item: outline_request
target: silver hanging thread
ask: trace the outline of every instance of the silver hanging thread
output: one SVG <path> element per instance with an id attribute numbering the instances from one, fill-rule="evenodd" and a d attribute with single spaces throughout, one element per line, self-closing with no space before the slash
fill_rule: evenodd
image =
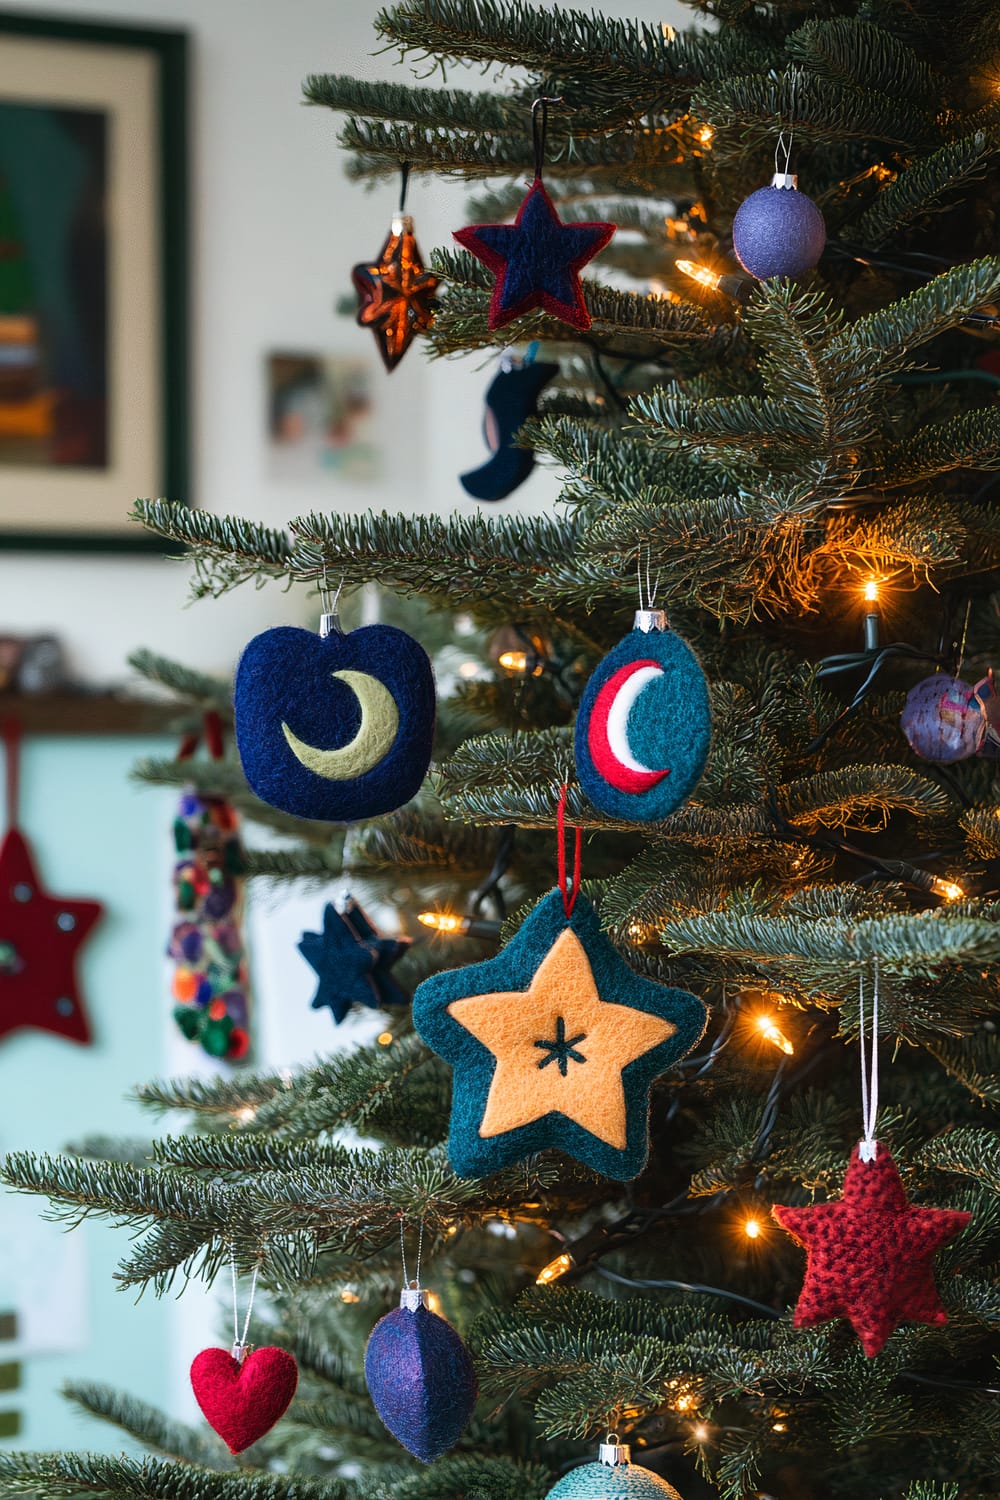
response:
<path id="1" fill-rule="evenodd" d="M 786 142 L 784 127 L 780 130 L 775 152 L 772 186 L 785 189 L 795 189 L 797 185 L 797 176 L 790 171 L 790 165 L 793 142 L 797 83 L 797 73 L 793 71 L 791 77 L 791 89 L 788 134 Z M 784 158 L 782 165 L 782 153 Z"/>
<path id="2" fill-rule="evenodd" d="M 865 1011 L 864 974 L 859 975 L 859 1027 L 863 1128 L 864 1134 L 859 1146 L 859 1156 L 861 1161 L 869 1163 L 875 1161 L 877 1154 L 876 1128 L 879 1099 L 878 1043 L 879 1007 L 879 964 L 877 953 L 873 961 L 873 988 L 870 1060 L 866 1054 L 865 1035 Z"/>
<path id="3" fill-rule="evenodd" d="M 241 1336 L 239 1327 L 238 1304 L 238 1283 L 235 1248 L 231 1246 L 231 1255 L 230 1259 L 232 1283 L 234 1324 L 234 1339 L 231 1354 L 238 1364 L 242 1364 L 248 1351 L 248 1336 L 260 1266 L 260 1262 L 255 1263 L 252 1274 L 250 1292 Z"/>
<path id="4" fill-rule="evenodd" d="M 404 1223 L 401 1217 L 399 1226 L 403 1284 L 400 1299 L 400 1306 L 414 1312 L 420 1307 L 428 1307 L 428 1295 L 420 1286 L 420 1275 L 424 1228 L 422 1219 L 419 1226 L 415 1274 L 415 1278 L 411 1281 L 408 1275 L 406 1259 Z"/>
<path id="5" fill-rule="evenodd" d="M 639 607 L 634 616 L 633 628 L 648 634 L 655 631 L 665 631 L 669 628 L 665 610 L 655 608 L 655 601 L 659 583 L 659 578 L 654 585 L 651 580 L 651 549 L 646 546 L 646 555 L 645 570 L 643 570 L 643 547 L 640 542 L 637 554 L 637 583 Z"/>

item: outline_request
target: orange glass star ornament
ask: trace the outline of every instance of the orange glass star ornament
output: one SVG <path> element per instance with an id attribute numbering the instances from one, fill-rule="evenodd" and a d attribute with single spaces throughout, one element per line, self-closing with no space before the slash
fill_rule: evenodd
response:
<path id="1" fill-rule="evenodd" d="M 400 213 L 392 221 L 389 234 L 375 262 L 357 264 L 352 271 L 352 279 L 358 295 L 357 323 L 372 330 L 387 370 L 392 371 L 406 352 L 416 335 L 428 331 L 434 320 L 434 300 L 439 278 L 425 270 L 414 235 L 412 216 Z"/>

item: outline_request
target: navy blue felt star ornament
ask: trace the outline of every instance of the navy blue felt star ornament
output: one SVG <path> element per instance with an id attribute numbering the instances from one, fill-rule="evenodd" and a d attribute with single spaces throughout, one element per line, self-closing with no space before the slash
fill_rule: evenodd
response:
<path id="1" fill-rule="evenodd" d="M 540 177 L 536 175 L 512 225 L 473 225 L 454 232 L 454 239 L 490 269 L 496 278 L 488 315 L 488 326 L 493 330 L 536 308 L 582 331 L 591 327 L 591 317 L 585 303 L 580 278 L 580 270 L 606 246 L 616 230 L 614 223 L 596 222 L 568 224 L 561 221 Z"/>
<path id="2" fill-rule="evenodd" d="M 340 913 L 331 902 L 324 909 L 322 933 L 305 932 L 296 947 L 317 974 L 319 984 L 311 1006 L 315 1009 L 329 1007 L 337 1024 L 342 1022 L 353 1003 L 377 1009 L 408 1003 L 410 997 L 390 972 L 393 965 L 410 947 L 410 939 L 383 937 L 358 904 L 351 899 Z"/>
<path id="3" fill-rule="evenodd" d="M 590 904 L 580 895 L 567 914 L 563 893 L 558 888 L 542 899 L 497 958 L 435 975 L 420 984 L 413 998 L 414 1023 L 421 1036 L 455 1070 L 449 1152 L 454 1169 L 463 1176 L 483 1176 L 547 1148 L 556 1147 L 607 1177 L 625 1181 L 639 1174 L 647 1160 L 649 1092 L 653 1080 L 687 1053 L 703 1034 L 707 1009 L 697 996 L 656 983 L 634 973 L 613 947 Z"/>

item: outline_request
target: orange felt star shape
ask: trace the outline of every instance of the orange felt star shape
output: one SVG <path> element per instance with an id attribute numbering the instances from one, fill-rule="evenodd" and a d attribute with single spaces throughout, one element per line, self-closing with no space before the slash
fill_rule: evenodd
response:
<path id="1" fill-rule="evenodd" d="M 626 1148 L 626 1100 L 621 1071 L 630 1063 L 674 1035 L 677 1026 L 658 1016 L 601 1000 L 585 950 L 573 931 L 566 927 L 546 955 L 525 992 L 500 992 L 454 1001 L 448 1012 L 495 1056 L 497 1063 L 479 1133 L 486 1139 L 529 1124 L 556 1110 L 618 1151 Z"/>
<path id="2" fill-rule="evenodd" d="M 876 1355 L 899 1323 L 906 1320 L 939 1326 L 948 1320 L 935 1284 L 932 1261 L 937 1250 L 958 1236 L 972 1217 L 966 1212 L 910 1206 L 891 1154 L 880 1144 L 873 1162 L 862 1161 L 856 1147 L 848 1166 L 841 1200 L 802 1208 L 775 1206 L 772 1211 L 776 1221 L 806 1248 L 808 1256 L 805 1280 L 795 1312 L 795 1326 L 805 1327 L 840 1317 L 849 1319 L 868 1357 Z"/>
<path id="3" fill-rule="evenodd" d="M 371 328 L 387 369 L 391 371 L 400 361 L 416 335 L 427 331 L 433 323 L 437 277 L 425 270 L 413 233 L 412 219 L 407 215 L 399 215 L 393 221 L 390 233 L 374 263 L 360 263 L 353 268 L 352 277 L 358 297 L 357 323 Z"/>

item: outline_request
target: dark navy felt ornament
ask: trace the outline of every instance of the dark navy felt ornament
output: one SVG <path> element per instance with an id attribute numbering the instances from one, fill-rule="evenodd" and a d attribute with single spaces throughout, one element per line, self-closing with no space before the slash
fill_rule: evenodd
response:
<path id="1" fill-rule="evenodd" d="M 334 614 L 324 614 L 319 635 L 298 627 L 275 627 L 255 637 L 244 650 L 237 669 L 234 692 L 236 740 L 243 769 L 252 790 L 266 803 L 298 817 L 349 823 L 389 812 L 409 801 L 419 789 L 430 763 L 435 719 L 435 691 L 430 661 L 422 647 L 405 632 L 387 625 L 365 626 L 344 635 Z"/>
<path id="2" fill-rule="evenodd" d="M 822 213 L 812 199 L 797 189 L 797 176 L 786 172 L 775 172 L 771 184 L 754 192 L 740 205 L 733 222 L 733 249 L 741 264 L 749 274 L 760 280 L 783 276 L 796 277 L 818 265 L 826 243 L 826 230 Z"/>
<path id="3" fill-rule="evenodd" d="M 453 1447 L 467 1427 L 479 1393 L 471 1357 L 459 1334 L 447 1320 L 429 1310 L 427 1293 L 412 1285 L 401 1292 L 400 1306 L 381 1319 L 373 1329 L 365 1353 L 365 1376 L 374 1407 L 387 1429 L 412 1455 L 429 1464 Z"/>
<path id="4" fill-rule="evenodd" d="M 679 807 L 694 789 L 704 770 L 711 742 L 711 722 L 708 689 L 702 668 L 688 645 L 670 629 L 663 610 L 637 610 L 634 629 L 601 661 L 585 688 L 576 720 L 575 757 L 579 782 L 593 806 L 615 818 L 643 822 L 660 820 Z"/>
<path id="5" fill-rule="evenodd" d="M 488 327 L 498 329 L 525 313 L 538 309 L 583 331 L 592 325 L 580 281 L 580 270 L 604 248 L 616 231 L 613 222 L 562 223 L 538 171 L 512 225 L 473 225 L 454 232 L 454 239 L 491 270 L 495 279 L 488 317 Z"/>
<path id="6" fill-rule="evenodd" d="M 515 447 L 515 439 L 525 421 L 535 413 L 541 392 L 560 370 L 556 363 L 537 362 L 530 358 L 522 362 L 513 360 L 503 364 L 489 386 L 485 399 L 484 436 L 493 456 L 482 466 L 461 476 L 460 481 L 467 493 L 481 501 L 498 501 L 507 497 L 529 477 L 535 462 L 534 449 Z"/>
<path id="7" fill-rule="evenodd" d="M 374 1008 L 406 1004 L 410 997 L 391 974 L 391 967 L 410 947 L 408 938 L 387 938 L 381 935 L 356 901 L 349 900 L 341 913 L 329 902 L 324 909 L 322 933 L 305 932 L 297 945 L 298 950 L 314 970 L 319 982 L 311 1008 L 329 1007 L 337 1024 L 342 1022 L 353 1004 Z"/>
<path id="8" fill-rule="evenodd" d="M 557 1148 L 606 1177 L 627 1181 L 641 1172 L 647 1159 L 649 1094 L 652 1081 L 693 1048 L 704 1030 L 707 1009 L 697 996 L 658 984 L 633 973 L 602 930 L 595 911 L 583 896 L 567 900 L 564 884 L 543 898 L 497 957 L 464 968 L 448 970 L 423 981 L 414 995 L 413 1020 L 420 1035 L 454 1070 L 449 1156 L 456 1171 L 463 1176 L 483 1176 L 546 1149 Z"/>

